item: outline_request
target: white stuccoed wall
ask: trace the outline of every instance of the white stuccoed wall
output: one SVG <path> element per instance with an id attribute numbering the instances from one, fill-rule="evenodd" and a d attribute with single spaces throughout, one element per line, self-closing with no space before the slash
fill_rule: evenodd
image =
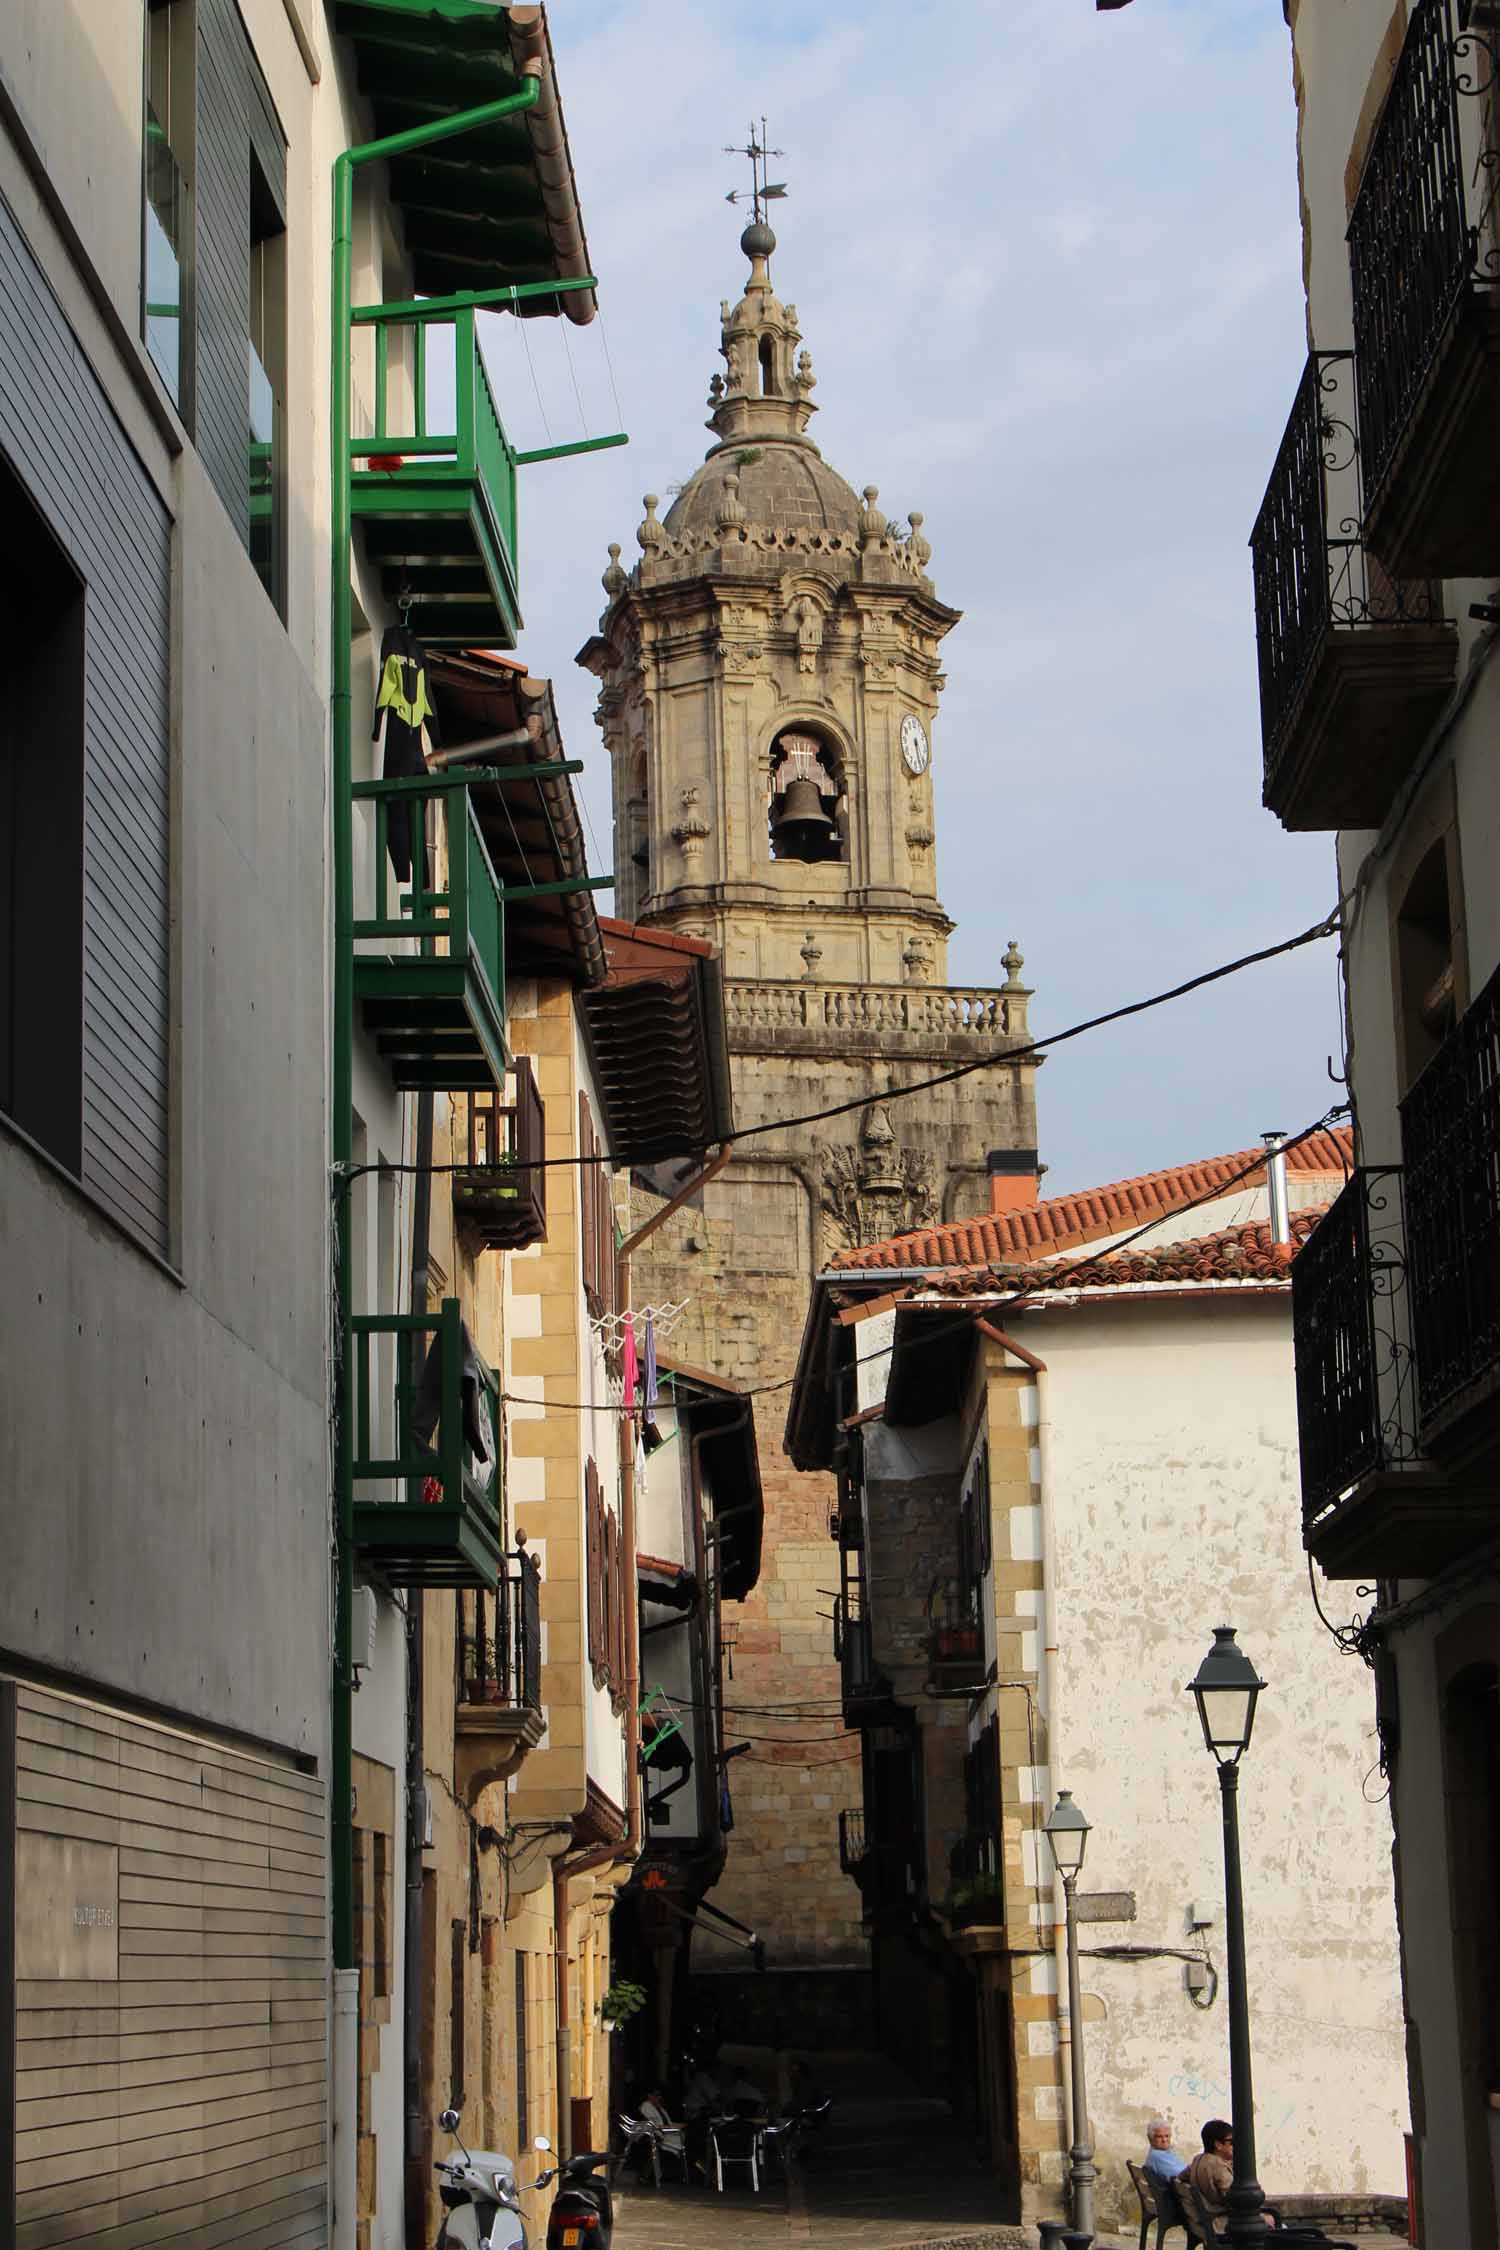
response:
<path id="1" fill-rule="evenodd" d="M 1081 1943 L 1187 1946 L 1190 1902 L 1215 1916 L 1209 1942 L 1222 1984 L 1211 2010 L 1189 2002 L 1182 1963 L 1084 1961 L 1088 2088 L 1102 2170 L 1123 2178 L 1123 2160 L 1145 2152 L 1144 2122 L 1159 2106 L 1173 2119 L 1184 2158 L 1196 2150 L 1202 2120 L 1229 2111 L 1220 1810 L 1217 1780 L 1186 1688 L 1219 1623 L 1232 1623 L 1268 1685 L 1242 1774 L 1241 1810 L 1261 2180 L 1269 2189 L 1403 2191 L 1406 2102 L 1388 1816 L 1376 1760 L 1370 1675 L 1356 1657 L 1342 1655 L 1313 1612 L 1300 1536 L 1289 1302 L 1283 1295 L 1235 1304 L 1218 1295 L 1203 1301 L 1074 1308 L 1007 1323 L 1047 1362 L 1039 1383 L 1047 1563 L 1051 1788 L 1071 1787 L 1093 1826 L 1081 1888 L 1137 1892 L 1138 1921 L 1083 1929 Z M 1349 1594 L 1321 1588 L 1330 1616 L 1347 1618 Z M 997 1552 L 1016 1549 L 1004 1520 L 995 1524 Z"/>

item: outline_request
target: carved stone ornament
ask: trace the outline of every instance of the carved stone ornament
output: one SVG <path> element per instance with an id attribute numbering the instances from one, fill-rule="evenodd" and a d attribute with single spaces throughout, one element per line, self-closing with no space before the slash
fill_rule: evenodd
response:
<path id="1" fill-rule="evenodd" d="M 822 615 L 817 603 L 805 594 L 793 601 L 788 612 L 788 620 L 796 631 L 798 647 L 798 666 L 801 674 L 812 675 L 817 671 L 818 657 L 823 645 L 824 631 Z"/>
<path id="2" fill-rule="evenodd" d="M 864 1112 L 858 1145 L 827 1147 L 822 1158 L 821 1196 L 826 1234 L 832 1249 L 853 1248 L 931 1224 L 937 1197 L 934 1157 L 926 1151 L 900 1146 L 886 1104 L 876 1101 Z"/>
<path id="3" fill-rule="evenodd" d="M 699 807 L 701 792 L 698 784 L 687 784 L 681 790 L 682 815 L 671 831 L 673 838 L 679 845 L 684 857 L 691 860 L 700 857 L 704 841 L 710 833 L 710 828 Z"/>

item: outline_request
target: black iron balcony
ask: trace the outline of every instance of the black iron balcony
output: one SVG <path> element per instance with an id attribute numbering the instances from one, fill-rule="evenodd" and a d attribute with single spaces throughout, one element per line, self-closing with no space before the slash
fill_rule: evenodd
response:
<path id="1" fill-rule="evenodd" d="M 968 1832 L 950 1849 L 948 1913 L 955 1927 L 1003 1926 L 1005 1918 L 1005 1889 L 1003 1852 L 1000 1838 L 993 1832 Z"/>
<path id="2" fill-rule="evenodd" d="M 873 1628 L 858 1587 L 851 1587 L 834 1599 L 834 1656 L 840 1667 L 844 1725 L 852 1727 L 870 1723 L 890 1705 L 890 1683 L 876 1667 L 873 1654 Z"/>
<path id="3" fill-rule="evenodd" d="M 484 1787 L 508 1777 L 542 1737 L 540 1571 L 536 1559 L 522 1550 L 504 1557 L 503 1574 L 495 1590 L 460 1591 L 456 1597 L 456 1763 L 458 1782 L 467 1802 L 472 1803 Z"/>
<path id="4" fill-rule="evenodd" d="M 1500 451 L 1492 441 L 1500 402 L 1500 253 L 1495 230 L 1496 152 L 1490 142 L 1496 36 L 1455 12 L 1455 0 L 1416 0 L 1387 100 L 1372 141 L 1348 229 L 1368 543 L 1395 578 L 1491 576 L 1500 570 Z"/>
<path id="5" fill-rule="evenodd" d="M 1366 549 L 1360 535 L 1361 506 L 1353 354 L 1321 351 L 1308 358 L 1251 540 L 1264 763 L 1263 800 L 1290 831 L 1378 826 L 1455 680 L 1457 633 L 1443 613 L 1440 584 L 1393 582 Z"/>
<path id="6" fill-rule="evenodd" d="M 529 1057 L 518 1057 L 513 1065 L 515 1100 L 503 1105 L 493 1092 L 469 1096 L 466 1133 L 467 1167 L 452 1174 L 453 1209 L 468 1222 L 487 1249 L 518 1250 L 546 1239 L 545 1110 Z"/>
<path id="7" fill-rule="evenodd" d="M 1360 1167 L 1301 1249 L 1292 1268 L 1293 1320 L 1305 1546 L 1334 1579 L 1427 1575 L 1446 1558 L 1455 1534 L 1455 1494 L 1420 1450 L 1407 1243 L 1400 1168 Z"/>
<path id="8" fill-rule="evenodd" d="M 1412 1322 L 1421 1436 L 1427 1450 L 1454 1465 L 1482 1467 L 1486 1456 L 1500 1454 L 1500 979 L 1498 974 L 1465 1012 L 1402 1103 Z"/>
<path id="9" fill-rule="evenodd" d="M 984 1634 L 977 1585 L 966 1585 L 955 1591 L 935 1592 L 928 1601 L 928 1629 L 929 1691 L 938 1694 L 969 1694 L 984 1683 L 987 1671 Z"/>

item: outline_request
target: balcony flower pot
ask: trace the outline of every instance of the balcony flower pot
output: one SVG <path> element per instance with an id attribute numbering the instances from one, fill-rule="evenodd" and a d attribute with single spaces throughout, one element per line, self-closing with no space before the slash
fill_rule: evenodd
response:
<path id="1" fill-rule="evenodd" d="M 941 1661 L 975 1658 L 980 1654 L 980 1631 L 976 1623 L 951 1626 L 939 1626 L 936 1631 L 936 1656 Z"/>

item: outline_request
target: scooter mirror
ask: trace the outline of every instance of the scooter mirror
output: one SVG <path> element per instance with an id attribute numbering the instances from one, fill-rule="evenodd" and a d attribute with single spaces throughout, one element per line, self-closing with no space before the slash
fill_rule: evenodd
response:
<path id="1" fill-rule="evenodd" d="M 537 2152 L 550 2153 L 552 2148 L 552 2144 L 546 2135 L 537 2135 L 533 2142 L 533 2147 Z"/>
<path id="2" fill-rule="evenodd" d="M 455 2132 L 460 2122 L 460 2114 L 456 2109 L 448 2108 L 442 2112 L 438 2121 L 442 2129 L 450 2134 Z"/>

